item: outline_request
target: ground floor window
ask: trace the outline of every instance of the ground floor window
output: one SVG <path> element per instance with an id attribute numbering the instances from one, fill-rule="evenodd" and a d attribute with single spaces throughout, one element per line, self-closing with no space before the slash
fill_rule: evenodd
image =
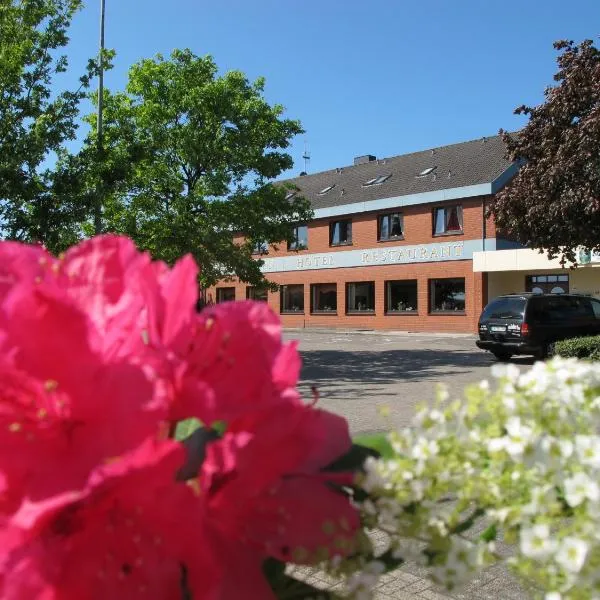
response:
<path id="1" fill-rule="evenodd" d="M 235 287 L 220 287 L 216 289 L 216 299 L 217 303 L 229 301 L 235 301 Z"/>
<path id="2" fill-rule="evenodd" d="M 311 287 L 311 313 L 322 313 L 337 312 L 337 284 L 313 284 Z"/>
<path id="3" fill-rule="evenodd" d="M 448 278 L 446 279 L 433 279 L 429 281 L 429 294 L 430 310 L 432 313 L 437 312 L 465 312 L 465 278 Z"/>
<path id="4" fill-rule="evenodd" d="M 532 275 L 526 276 L 526 291 L 536 293 L 550 293 L 554 294 L 569 293 L 569 275 L 545 274 L 547 275 Z"/>
<path id="5" fill-rule="evenodd" d="M 398 313 L 415 313 L 417 310 L 417 280 L 402 280 L 398 281 L 385 281 L 385 310 L 387 314 Z"/>
<path id="6" fill-rule="evenodd" d="M 251 286 L 246 286 L 246 299 L 260 301 L 268 301 L 268 290 L 265 288 L 259 288 Z"/>
<path id="7" fill-rule="evenodd" d="M 346 307 L 347 313 L 368 312 L 375 312 L 375 282 L 354 282 L 346 284 Z"/>
<path id="8" fill-rule="evenodd" d="M 280 313 L 304 313 L 304 284 L 294 284 L 292 285 L 284 285 L 280 287 Z"/>

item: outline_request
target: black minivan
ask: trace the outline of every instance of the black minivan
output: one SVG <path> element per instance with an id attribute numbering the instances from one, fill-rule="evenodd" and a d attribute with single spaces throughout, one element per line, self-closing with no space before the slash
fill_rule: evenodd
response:
<path id="1" fill-rule="evenodd" d="M 490 351 L 500 360 L 507 360 L 514 355 L 532 355 L 541 359 L 554 355 L 555 341 L 575 337 L 600 334 L 600 301 L 586 296 L 567 294 L 554 294 L 546 295 L 530 293 L 500 295 L 487 305 L 480 316 L 478 328 L 479 338 L 476 342 L 478 347 Z"/>

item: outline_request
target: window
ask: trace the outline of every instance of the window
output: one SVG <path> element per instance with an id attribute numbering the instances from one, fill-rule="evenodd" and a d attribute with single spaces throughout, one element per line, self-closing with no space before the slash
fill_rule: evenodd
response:
<path id="1" fill-rule="evenodd" d="M 295 196 L 296 195 L 296 191 L 290 191 L 292 192 L 288 192 L 285 197 L 285 200 L 289 200 Z"/>
<path id="2" fill-rule="evenodd" d="M 322 195 L 326 194 L 330 191 L 335 187 L 335 184 L 334 184 L 324 188 L 318 192 L 318 195 Z"/>
<path id="3" fill-rule="evenodd" d="M 296 285 L 283 285 L 280 289 L 280 313 L 304 313 L 304 285 L 300 284 Z"/>
<path id="4" fill-rule="evenodd" d="M 433 167 L 427 168 L 420 172 L 417 176 L 418 177 L 425 177 L 434 171 L 437 167 L 435 166 Z"/>
<path id="5" fill-rule="evenodd" d="M 501 297 L 494 300 L 487 305 L 482 313 L 480 320 L 489 319 L 518 319 L 522 318 L 525 311 L 526 299 L 522 297 Z"/>
<path id="6" fill-rule="evenodd" d="M 563 324 L 567 321 L 577 324 L 577 322 L 588 322 L 593 315 L 593 308 L 588 298 L 573 297 L 558 295 L 553 296 L 548 296 L 532 297 L 529 304 L 528 315 L 533 321 L 540 321 L 552 323 Z"/>
<path id="7" fill-rule="evenodd" d="M 261 255 L 268 254 L 268 243 L 265 241 L 258 241 L 260 242 L 256 242 L 253 248 L 252 254 L 255 255 Z"/>
<path id="8" fill-rule="evenodd" d="M 311 313 L 328 313 L 337 311 L 337 288 L 336 284 L 313 284 L 311 287 Z"/>
<path id="9" fill-rule="evenodd" d="M 464 278 L 450 278 L 448 279 L 440 279 L 430 280 L 430 312 L 465 312 L 465 282 Z"/>
<path id="10" fill-rule="evenodd" d="M 374 282 L 358 282 L 356 283 L 347 283 L 346 288 L 347 293 L 346 310 L 347 313 L 370 312 L 375 312 L 375 286 Z"/>
<path id="11" fill-rule="evenodd" d="M 350 245 L 352 242 L 352 221 L 350 220 L 334 221 L 330 223 L 330 246 L 343 245 Z"/>
<path id="12" fill-rule="evenodd" d="M 383 241 L 395 239 L 403 239 L 403 217 L 401 213 L 391 213 L 384 215 L 380 215 L 378 221 L 378 240 Z"/>
<path id="13" fill-rule="evenodd" d="M 383 183 L 392 176 L 390 172 L 389 174 L 383 175 L 378 176 L 368 180 L 362 184 L 363 187 L 367 187 L 375 185 L 379 185 Z"/>
<path id="14" fill-rule="evenodd" d="M 293 228 L 294 241 L 288 244 L 288 250 L 303 250 L 308 248 L 308 234 L 307 225 L 298 225 Z"/>
<path id="15" fill-rule="evenodd" d="M 569 293 L 569 275 L 532 275 L 526 276 L 526 291 L 540 294 L 549 293 L 556 294 Z"/>
<path id="16" fill-rule="evenodd" d="M 263 301 L 267 302 L 268 298 L 268 290 L 264 288 L 259 288 L 251 286 L 246 286 L 246 299 L 250 300 Z"/>
<path id="17" fill-rule="evenodd" d="M 220 287 L 216 289 L 216 299 L 217 303 L 229 301 L 235 301 L 235 287 Z"/>
<path id="18" fill-rule="evenodd" d="M 463 229 L 463 214 L 461 205 L 455 205 L 451 206 L 434 208 L 434 235 L 453 234 L 462 233 Z"/>
<path id="19" fill-rule="evenodd" d="M 389 281 L 385 282 L 385 308 L 386 314 L 397 313 L 416 313 L 417 309 L 417 280 L 404 280 L 402 281 Z"/>

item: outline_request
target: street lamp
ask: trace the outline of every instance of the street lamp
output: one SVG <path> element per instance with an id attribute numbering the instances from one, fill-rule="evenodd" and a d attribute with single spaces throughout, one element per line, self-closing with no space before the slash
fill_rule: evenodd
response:
<path id="1" fill-rule="evenodd" d="M 104 46 L 105 3 L 105 0 L 100 0 L 100 34 L 98 88 L 97 121 L 97 157 L 98 161 L 103 161 L 103 104 L 104 72 L 103 64 Z M 94 209 L 94 229 L 96 234 L 102 233 L 102 203 L 103 197 L 102 182 L 101 177 L 98 182 L 96 193 L 96 199 Z"/>

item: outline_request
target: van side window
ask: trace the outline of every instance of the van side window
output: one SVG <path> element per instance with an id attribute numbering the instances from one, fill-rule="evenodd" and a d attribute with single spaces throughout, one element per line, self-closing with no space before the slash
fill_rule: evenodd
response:
<path id="1" fill-rule="evenodd" d="M 599 301 L 595 299 L 590 299 L 590 302 L 592 306 L 593 312 L 596 318 L 600 320 L 600 301 Z"/>

